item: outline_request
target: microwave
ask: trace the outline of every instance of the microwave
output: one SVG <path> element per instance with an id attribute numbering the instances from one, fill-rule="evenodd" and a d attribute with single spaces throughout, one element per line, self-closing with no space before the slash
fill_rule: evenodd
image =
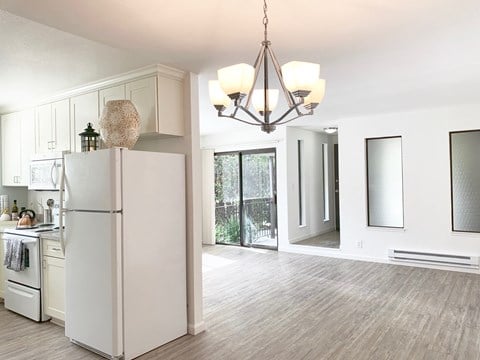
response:
<path id="1" fill-rule="evenodd" d="M 64 152 L 60 153 L 51 153 L 42 155 L 38 155 L 34 158 L 32 160 L 30 164 L 30 169 L 28 189 L 31 190 L 60 190 L 60 181 L 63 174 L 63 158 Z"/>

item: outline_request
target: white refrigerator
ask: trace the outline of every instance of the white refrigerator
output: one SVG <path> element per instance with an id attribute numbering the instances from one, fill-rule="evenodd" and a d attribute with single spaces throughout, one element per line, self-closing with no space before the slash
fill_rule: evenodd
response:
<path id="1" fill-rule="evenodd" d="M 64 160 L 64 242 L 66 265 L 66 303 L 65 334 L 74 342 L 106 357 L 132 359 L 187 333 L 186 306 L 186 250 L 185 161 L 184 155 L 135 151 L 119 148 L 88 152 L 67 154 Z"/>

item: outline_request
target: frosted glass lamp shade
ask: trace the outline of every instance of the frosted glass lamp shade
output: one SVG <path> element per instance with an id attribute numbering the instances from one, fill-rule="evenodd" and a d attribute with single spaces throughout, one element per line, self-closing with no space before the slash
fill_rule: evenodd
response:
<path id="1" fill-rule="evenodd" d="M 111 100 L 106 103 L 99 121 L 100 131 L 100 136 L 108 148 L 117 147 L 125 147 L 129 149 L 133 148 L 139 136 L 140 117 L 133 103 L 129 100 Z"/>
<path id="2" fill-rule="evenodd" d="M 257 89 L 253 91 L 252 98 L 252 102 L 253 106 L 257 112 L 263 114 L 265 107 L 264 105 L 265 95 L 264 89 Z M 278 102 L 279 94 L 279 90 L 275 89 L 268 89 L 267 92 L 268 96 L 267 111 L 269 112 L 273 111 L 276 106 Z"/>
<path id="3" fill-rule="evenodd" d="M 250 92 L 253 85 L 254 79 L 254 75 L 255 69 L 250 65 L 242 63 L 219 69 L 218 72 L 218 77 L 221 87 L 225 94 L 232 98 L 238 98 L 240 93 L 244 95 Z"/>
<path id="4" fill-rule="evenodd" d="M 309 108 L 313 108 L 317 106 L 323 99 L 325 95 L 325 86 L 326 84 L 324 79 L 317 79 L 317 80 L 312 90 L 308 96 L 304 98 L 304 103 L 305 107 Z"/>
<path id="5" fill-rule="evenodd" d="M 209 92 L 210 100 L 213 105 L 216 106 L 223 107 L 221 106 L 228 107 L 231 101 L 230 99 L 223 91 L 218 80 L 210 80 L 209 83 Z"/>
<path id="6" fill-rule="evenodd" d="M 296 96 L 305 97 L 313 88 L 315 83 L 319 77 L 320 71 L 320 65 L 313 63 L 296 61 L 292 61 L 283 65 L 281 69 L 284 83 L 287 89 Z"/>

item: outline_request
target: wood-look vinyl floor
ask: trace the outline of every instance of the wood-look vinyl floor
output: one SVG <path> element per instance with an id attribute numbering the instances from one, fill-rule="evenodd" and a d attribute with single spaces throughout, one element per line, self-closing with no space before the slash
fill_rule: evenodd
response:
<path id="1" fill-rule="evenodd" d="M 382 264 L 241 248 L 229 246 L 210 246 L 204 248 L 204 302 L 207 331 L 197 336 L 185 336 L 140 357 L 141 360 L 154 359 L 170 360 L 271 359 L 285 360 L 308 359 L 409 359 L 454 359 L 471 360 L 480 359 L 480 275 Z M 36 324 L 0 308 L 0 359 L 97 359 L 98 357 L 70 344 L 62 335 L 63 329 L 51 324 Z"/>
<path id="2" fill-rule="evenodd" d="M 327 233 L 310 238 L 294 243 L 297 245 L 303 245 L 320 247 L 333 248 L 340 248 L 340 231 L 332 231 Z"/>

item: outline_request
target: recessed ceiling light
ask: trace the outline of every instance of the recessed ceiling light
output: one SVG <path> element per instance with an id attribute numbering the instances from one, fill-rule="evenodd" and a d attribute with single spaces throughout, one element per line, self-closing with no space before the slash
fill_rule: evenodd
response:
<path id="1" fill-rule="evenodd" d="M 323 129 L 325 133 L 329 134 L 333 134 L 336 133 L 338 128 L 336 127 L 328 127 Z"/>

